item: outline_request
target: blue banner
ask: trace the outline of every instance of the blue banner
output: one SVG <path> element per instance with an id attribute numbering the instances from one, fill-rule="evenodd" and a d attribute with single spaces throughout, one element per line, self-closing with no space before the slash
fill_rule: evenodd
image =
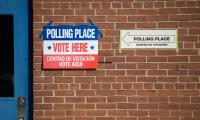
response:
<path id="1" fill-rule="evenodd" d="M 98 40 L 98 32 L 99 34 L 98 27 L 96 26 L 81 25 L 75 26 L 61 25 L 59 26 L 44 26 L 43 29 L 43 40 Z"/>

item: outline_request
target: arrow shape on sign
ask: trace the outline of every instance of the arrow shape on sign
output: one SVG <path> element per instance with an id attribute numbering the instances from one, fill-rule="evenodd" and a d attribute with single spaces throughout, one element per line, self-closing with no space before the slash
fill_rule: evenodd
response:
<path id="1" fill-rule="evenodd" d="M 129 31 L 122 39 L 129 47 L 131 43 L 131 36 L 134 36 L 129 34 L 131 33 Z"/>

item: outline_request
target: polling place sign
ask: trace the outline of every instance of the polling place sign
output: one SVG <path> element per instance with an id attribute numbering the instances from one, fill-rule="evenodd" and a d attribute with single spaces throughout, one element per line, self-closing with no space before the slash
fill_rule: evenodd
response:
<path id="1" fill-rule="evenodd" d="M 178 49 L 178 45 L 177 32 L 178 34 L 177 30 L 121 30 L 120 33 L 120 48 L 155 48 L 173 48 Z"/>
<path id="2" fill-rule="evenodd" d="M 96 69 L 98 66 L 98 27 L 96 26 L 81 25 L 77 26 L 72 26 L 65 25 L 61 26 L 44 26 L 43 29 L 43 68 L 46 69 Z"/>

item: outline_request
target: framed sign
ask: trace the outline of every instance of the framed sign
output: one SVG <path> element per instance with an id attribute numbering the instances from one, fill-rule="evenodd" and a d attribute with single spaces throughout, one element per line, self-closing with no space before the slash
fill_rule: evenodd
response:
<path id="1" fill-rule="evenodd" d="M 98 67 L 98 27 L 96 26 L 81 25 L 77 26 L 72 26 L 64 25 L 62 26 L 44 26 L 43 29 L 43 69 L 97 69 Z"/>

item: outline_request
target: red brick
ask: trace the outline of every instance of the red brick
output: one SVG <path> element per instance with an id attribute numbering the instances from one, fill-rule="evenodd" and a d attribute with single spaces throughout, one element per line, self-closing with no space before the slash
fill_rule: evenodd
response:
<path id="1" fill-rule="evenodd" d="M 199 91 L 197 90 L 180 90 L 179 92 L 179 96 L 198 96 L 199 95 Z"/>
<path id="2" fill-rule="evenodd" d="M 160 97 L 149 97 L 149 102 L 152 103 L 164 103 L 169 101 L 167 97 L 163 97 L 159 96 Z"/>
<path id="3" fill-rule="evenodd" d="M 74 15 L 74 10 L 66 9 L 64 10 L 63 8 L 62 10 L 56 9 L 55 11 L 54 9 L 54 14 L 57 15 Z"/>
<path id="4" fill-rule="evenodd" d="M 142 96 L 156 96 L 157 94 L 155 90 L 138 90 L 137 93 L 137 95 Z"/>
<path id="5" fill-rule="evenodd" d="M 43 71 L 44 76 L 63 76 L 63 72 L 61 71 L 57 71 L 53 70 L 55 71 Z"/>
<path id="6" fill-rule="evenodd" d="M 131 116 L 148 116 L 148 111 L 140 110 L 131 110 L 127 113 Z"/>
<path id="7" fill-rule="evenodd" d="M 178 23 L 176 22 L 160 22 L 158 25 L 159 28 L 177 28 L 178 27 Z"/>
<path id="8" fill-rule="evenodd" d="M 143 22 L 147 21 L 147 16 L 128 16 L 128 22 Z"/>
<path id="9" fill-rule="evenodd" d="M 96 14 L 99 15 L 116 15 L 116 11 L 111 9 L 100 9 L 96 11 Z"/>
<path id="10" fill-rule="evenodd" d="M 176 2 L 170 1 L 169 2 L 165 2 L 165 6 L 168 8 L 172 7 L 170 8 L 172 8 L 176 6 Z"/>
<path id="11" fill-rule="evenodd" d="M 196 118 L 184 117 L 186 118 L 182 118 L 182 120 L 198 120 L 200 118 Z"/>
<path id="12" fill-rule="evenodd" d="M 161 90 L 163 91 L 158 91 L 158 96 L 170 96 L 170 97 L 174 96 L 178 96 L 178 91 L 176 90 Z"/>
<path id="13" fill-rule="evenodd" d="M 169 114 L 170 114 L 168 110 L 153 110 L 149 111 L 149 116 L 157 116 L 155 117 L 160 116 L 169 116 Z"/>
<path id="14" fill-rule="evenodd" d="M 106 102 L 106 98 L 104 97 L 87 97 L 87 103 L 93 103 Z"/>
<path id="15" fill-rule="evenodd" d="M 44 100 L 45 103 L 64 103 L 64 97 L 45 97 Z"/>
<path id="16" fill-rule="evenodd" d="M 108 16 L 107 21 L 110 22 L 127 22 L 127 17 L 125 16 Z"/>
<path id="17" fill-rule="evenodd" d="M 138 63 L 137 65 L 137 69 L 157 69 L 157 67 L 158 69 L 157 64 L 149 63 Z"/>
<path id="18" fill-rule="evenodd" d="M 120 57 L 115 56 L 111 57 L 106 57 L 105 60 L 107 62 L 125 62 L 125 58 L 124 57 Z"/>
<path id="19" fill-rule="evenodd" d="M 200 97 L 191 97 L 191 102 L 194 103 L 199 103 L 200 101 Z"/>
<path id="20" fill-rule="evenodd" d="M 140 97 L 136 96 L 138 97 L 130 97 L 128 98 L 128 102 L 139 103 L 146 103 L 148 101 L 147 98 L 148 97 Z"/>
<path id="21" fill-rule="evenodd" d="M 96 120 L 115 120 L 115 117 L 96 117 Z"/>
<path id="22" fill-rule="evenodd" d="M 127 89 L 131 90 L 132 88 L 132 84 L 128 83 L 123 83 L 122 86 L 123 89 Z"/>
<path id="23" fill-rule="evenodd" d="M 111 9 L 111 3 L 102 3 L 102 9 Z"/>
<path id="24" fill-rule="evenodd" d="M 116 104 L 106 103 L 98 103 L 97 105 L 96 103 L 96 108 L 99 109 L 116 109 Z"/>
<path id="25" fill-rule="evenodd" d="M 107 99 L 108 102 L 126 102 L 127 101 L 127 97 L 125 96 L 108 96 Z"/>
<path id="26" fill-rule="evenodd" d="M 104 30 L 104 34 L 107 38 L 108 35 L 109 37 L 114 36 L 118 36 L 119 32 L 120 31 L 114 30 Z"/>
<path id="27" fill-rule="evenodd" d="M 135 28 L 135 23 L 116 23 L 116 29 L 131 29 Z"/>
<path id="28" fill-rule="evenodd" d="M 136 26 L 136 28 L 156 28 L 156 23 L 137 23 Z"/>
<path id="29" fill-rule="evenodd" d="M 186 7 L 186 1 L 176 1 L 176 7 Z"/>
<path id="30" fill-rule="evenodd" d="M 74 2 L 81 3 L 88 2 L 92 2 L 94 0 L 73 0 Z"/>
<path id="31" fill-rule="evenodd" d="M 151 15 L 153 16 L 148 16 L 148 21 L 168 21 L 168 16 L 166 15 Z M 141 22 L 141 21 L 140 20 L 140 22 Z"/>
<path id="32" fill-rule="evenodd" d="M 200 63 L 191 63 L 183 64 L 185 63 L 181 64 L 180 63 L 180 68 L 183 69 L 199 69 L 200 67 Z"/>
<path id="33" fill-rule="evenodd" d="M 170 102 L 175 103 L 189 103 L 190 102 L 190 98 L 186 97 L 170 97 Z"/>
<path id="34" fill-rule="evenodd" d="M 159 109 L 163 109 L 174 110 L 179 109 L 179 104 L 173 103 L 163 103 L 159 104 Z"/>
<path id="35" fill-rule="evenodd" d="M 117 11 L 117 15 L 136 15 L 137 14 L 137 10 L 135 9 L 118 9 Z"/>
<path id="36" fill-rule="evenodd" d="M 80 3 L 81 9 L 90 9 L 90 3 L 88 2 L 89 3 L 84 2 L 86 3 Z"/>
<path id="37" fill-rule="evenodd" d="M 181 22 L 180 21 L 179 26 L 185 28 L 183 27 L 188 28 L 195 28 L 200 27 L 200 22 Z"/>
<path id="38" fill-rule="evenodd" d="M 34 15 L 52 15 L 53 13 L 54 12 L 50 9 L 34 9 L 33 11 Z"/>
<path id="39" fill-rule="evenodd" d="M 155 8 L 164 8 L 164 2 L 155 2 Z"/>
<path id="40" fill-rule="evenodd" d="M 188 61 L 188 56 L 169 56 L 168 58 L 168 62 L 188 62 L 189 60 Z"/>
<path id="41" fill-rule="evenodd" d="M 127 70 L 127 75 L 133 76 L 138 75 L 146 75 L 146 71 L 144 70 Z"/>
<path id="42" fill-rule="evenodd" d="M 180 11 L 181 14 L 198 14 L 200 11 L 200 9 L 198 8 L 181 8 Z M 193 7 L 194 7 L 194 6 L 193 5 Z"/>
<path id="43" fill-rule="evenodd" d="M 85 110 L 67 110 L 66 112 L 66 116 L 80 116 L 78 117 L 82 116 L 85 116 L 86 112 Z"/>
<path id="44" fill-rule="evenodd" d="M 52 104 L 34 104 L 34 108 L 38 110 L 52 110 Z"/>
<path id="45" fill-rule="evenodd" d="M 73 104 L 65 104 L 61 103 L 63 104 L 54 104 L 54 109 L 57 110 L 62 110 L 73 109 Z"/>
<path id="46" fill-rule="evenodd" d="M 154 3 L 152 2 L 144 2 L 144 8 L 153 8 L 154 7 Z"/>
<path id="47" fill-rule="evenodd" d="M 71 77 L 55 77 L 54 82 L 55 83 L 72 83 L 73 82 L 73 78 Z"/>
<path id="48" fill-rule="evenodd" d="M 155 56 L 156 52 L 155 50 L 136 50 L 136 55 L 141 56 Z"/>
<path id="49" fill-rule="evenodd" d="M 53 91 L 34 91 L 34 95 L 37 96 L 53 96 Z"/>
<path id="50" fill-rule="evenodd" d="M 117 64 L 117 69 L 136 69 L 136 64 L 130 63 L 123 63 L 121 64 Z"/>
<path id="51" fill-rule="evenodd" d="M 112 4 L 112 8 L 121 8 L 123 6 L 121 5 L 123 4 L 119 3 L 115 2 L 117 3 L 113 2 Z"/>
<path id="52" fill-rule="evenodd" d="M 156 9 L 138 9 L 138 14 L 141 15 L 157 15 L 158 14 L 158 10 Z"/>
<path id="53" fill-rule="evenodd" d="M 122 96 L 129 96 L 136 95 L 136 91 L 134 90 L 118 90 L 117 93 L 117 95 Z"/>
<path id="54" fill-rule="evenodd" d="M 43 8 L 52 8 L 50 9 L 54 8 L 55 10 L 55 8 L 58 9 L 59 9 L 59 3 L 51 3 L 47 2 L 49 3 L 43 3 Z"/>
<path id="55" fill-rule="evenodd" d="M 192 111 L 172 111 L 171 114 L 173 116 L 177 116 L 188 117 L 192 117 Z"/>
<path id="56" fill-rule="evenodd" d="M 126 62 L 146 62 L 146 57 L 127 57 L 126 60 Z M 140 54 L 141 54 L 141 53 L 140 52 Z"/>
<path id="57" fill-rule="evenodd" d="M 179 9 L 177 8 L 161 8 L 160 10 L 159 8 L 159 13 L 162 14 L 178 14 L 179 13 Z"/>
<path id="58" fill-rule="evenodd" d="M 58 111 L 53 110 L 55 111 L 45 111 L 45 116 L 64 116 L 65 115 L 65 111 L 57 110 Z"/>
<path id="59" fill-rule="evenodd" d="M 108 115 L 111 116 L 127 116 L 127 111 L 125 110 L 108 110 Z"/>
<path id="60" fill-rule="evenodd" d="M 129 82 L 136 82 L 136 77 L 117 77 L 116 80 L 116 82 L 124 82 L 122 83 Z"/>
<path id="61" fill-rule="evenodd" d="M 117 76 L 115 75 L 121 76 L 125 76 L 125 70 L 107 70 L 106 73 L 107 76 Z"/>
<path id="62" fill-rule="evenodd" d="M 197 7 L 198 4 L 197 1 L 186 1 L 186 7 Z"/>
<path id="63" fill-rule="evenodd" d="M 117 108 L 120 109 L 136 109 L 137 108 L 137 104 L 133 103 L 119 103 L 118 105 L 117 103 Z"/>
<path id="64" fill-rule="evenodd" d="M 188 70 L 169 70 L 168 73 L 168 75 L 188 75 Z"/>
<path id="65" fill-rule="evenodd" d="M 167 71 L 165 70 L 148 70 L 147 73 L 149 75 L 167 75 Z"/>
<path id="66" fill-rule="evenodd" d="M 180 107 L 181 110 L 200 110 L 200 104 L 181 104 Z"/>
<path id="67" fill-rule="evenodd" d="M 96 80 L 95 79 L 94 77 L 75 77 L 75 83 L 92 83 Z"/>
<path id="68" fill-rule="evenodd" d="M 84 103 L 85 102 L 85 98 L 83 97 L 66 97 L 65 100 L 66 103 Z"/>
<path id="69" fill-rule="evenodd" d="M 158 104 L 153 104 L 147 103 L 149 104 L 138 104 L 138 109 L 158 109 Z"/>
<path id="70" fill-rule="evenodd" d="M 198 50 L 194 49 L 181 49 L 179 52 L 180 55 L 198 55 Z"/>
<path id="71" fill-rule="evenodd" d="M 84 22 L 85 20 L 84 16 L 65 16 L 65 22 L 68 22 L 66 23 L 71 22 Z"/>
<path id="72" fill-rule="evenodd" d="M 112 50 L 99 50 L 99 55 L 102 56 L 113 56 L 114 55 L 114 51 Z"/>
<path id="73" fill-rule="evenodd" d="M 86 9 L 88 10 L 77 10 L 75 11 L 75 15 L 95 15 L 95 11 L 94 10 L 90 10 Z M 73 15 L 73 14 L 72 13 L 72 15 Z"/>
<path id="74" fill-rule="evenodd" d="M 200 74 L 200 70 L 189 70 L 189 75 L 195 75 L 199 76 Z"/>
<path id="75" fill-rule="evenodd" d="M 179 69 L 180 68 L 178 63 L 160 63 L 159 65 L 159 69 Z"/>
<path id="76" fill-rule="evenodd" d="M 200 111 L 194 111 L 193 113 L 194 117 L 200 117 Z"/>
<path id="77" fill-rule="evenodd" d="M 117 117 L 117 120 L 137 120 L 137 117 Z"/>
<path id="78" fill-rule="evenodd" d="M 93 90 L 77 90 L 76 92 L 76 96 L 95 96 L 95 91 Z"/>
<path id="79" fill-rule="evenodd" d="M 97 77 L 96 80 L 96 82 L 114 82 L 115 81 L 115 77 Z"/>
<path id="80" fill-rule="evenodd" d="M 132 85 L 133 89 L 143 89 L 143 83 L 135 83 Z"/>
<path id="81" fill-rule="evenodd" d="M 143 3 L 141 2 L 134 2 L 133 4 L 133 8 L 142 8 L 143 7 Z"/>
<path id="82" fill-rule="evenodd" d="M 188 15 L 170 15 L 169 18 L 170 21 L 189 21 L 190 20 L 190 16 Z"/>
<path id="83" fill-rule="evenodd" d="M 96 95 L 99 96 L 112 96 L 116 95 L 116 91 L 114 90 L 98 90 L 97 92 L 96 90 Z"/>
<path id="84" fill-rule="evenodd" d="M 106 115 L 106 111 L 104 110 L 88 110 L 87 112 L 87 116 L 105 116 Z"/>
<path id="85" fill-rule="evenodd" d="M 124 2 L 123 4 L 122 2 L 122 7 L 125 8 L 132 8 L 132 4 L 129 3 L 131 2 Z"/>
<path id="86" fill-rule="evenodd" d="M 58 89 L 58 85 L 56 84 L 43 84 L 43 90 L 54 90 Z"/>

